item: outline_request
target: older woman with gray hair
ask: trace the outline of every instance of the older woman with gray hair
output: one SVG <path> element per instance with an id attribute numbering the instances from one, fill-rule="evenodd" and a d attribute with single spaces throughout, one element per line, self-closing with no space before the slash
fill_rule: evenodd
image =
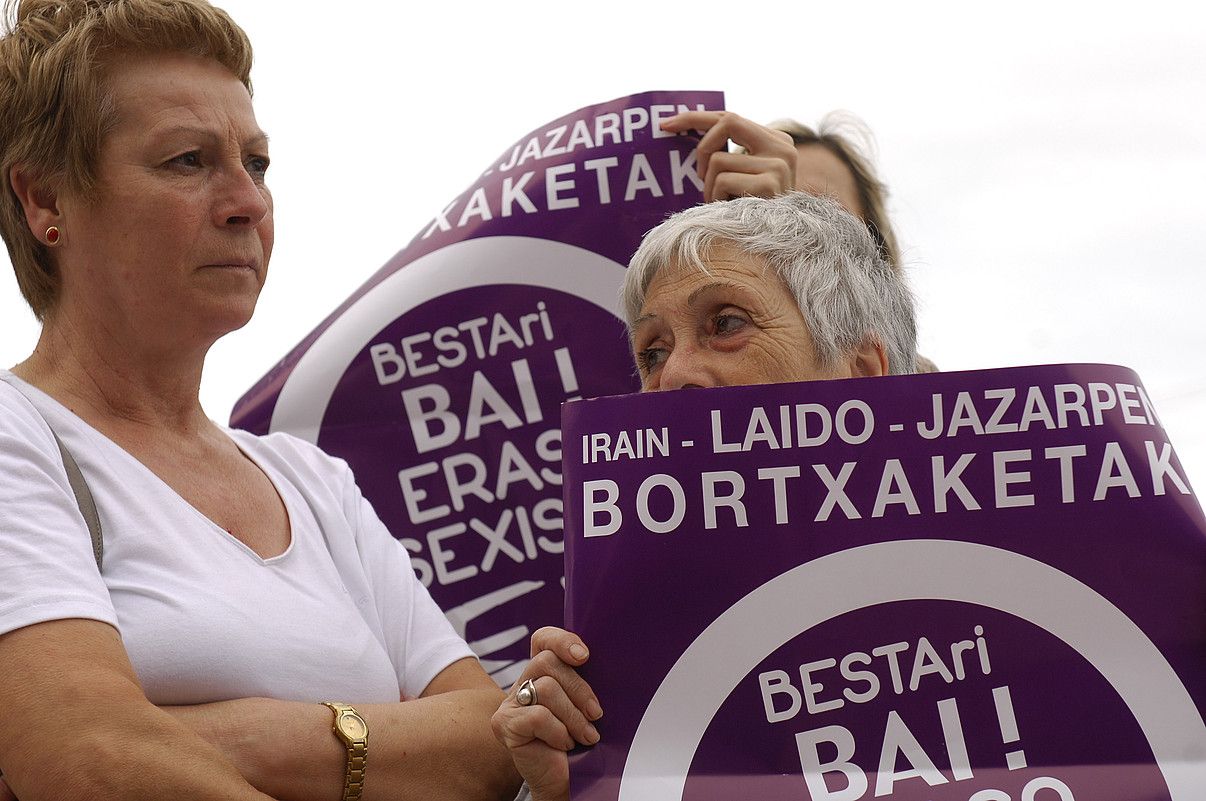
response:
<path id="1" fill-rule="evenodd" d="M 623 304 L 643 391 L 865 377 L 915 372 L 916 328 L 912 296 L 900 272 L 885 261 L 865 225 L 832 200 L 795 192 L 769 199 L 745 198 L 702 205 L 674 215 L 647 235 L 631 261 L 623 289 Z M 577 744 L 592 745 L 600 739 L 593 722 L 604 714 L 598 698 L 576 671 L 588 658 L 587 646 L 572 632 L 546 627 L 532 636 L 532 661 L 493 717 L 494 734 L 509 750 L 535 801 L 563 801 L 569 797 L 567 752 Z"/>
<path id="2" fill-rule="evenodd" d="M 914 372 L 916 334 L 911 295 L 900 273 L 883 260 L 864 226 L 835 202 L 797 191 L 771 199 L 748 198 L 703 205 L 674 216 L 648 234 L 631 261 L 623 291 L 625 313 L 644 390 L 782 382 Z"/>

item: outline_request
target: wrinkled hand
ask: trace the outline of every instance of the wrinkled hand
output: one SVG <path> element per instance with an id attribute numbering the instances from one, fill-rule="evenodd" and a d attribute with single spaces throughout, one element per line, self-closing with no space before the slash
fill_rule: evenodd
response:
<path id="1" fill-rule="evenodd" d="M 492 725 L 496 738 L 508 748 L 516 768 L 531 788 L 533 801 L 569 801 L 568 753 L 576 744 L 593 745 L 599 741 L 599 734 L 591 722 L 602 717 L 602 710 L 591 688 L 574 670 L 587 661 L 589 654 L 581 640 L 573 633 L 555 627 L 545 627 L 535 632 L 531 641 L 531 661 L 493 716 Z M 516 691 L 527 679 L 533 679 L 538 701 L 530 706 L 521 706 L 516 699 Z"/>
<path id="2" fill-rule="evenodd" d="M 733 113 L 724 111 L 689 111 L 664 119 L 660 126 L 662 130 L 675 133 L 694 130 L 704 134 L 696 149 L 697 171 L 704 180 L 704 198 L 706 202 L 745 196 L 770 197 L 792 190 L 795 183 L 797 155 L 796 147 L 788 134 L 765 127 Z M 730 140 L 744 148 L 746 153 L 728 153 L 726 144 Z"/>

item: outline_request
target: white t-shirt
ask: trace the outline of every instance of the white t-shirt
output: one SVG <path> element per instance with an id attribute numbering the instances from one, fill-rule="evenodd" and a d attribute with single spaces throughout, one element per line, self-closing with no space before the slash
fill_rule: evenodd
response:
<path id="1" fill-rule="evenodd" d="M 0 633 L 54 619 L 88 618 L 116 626 L 149 699 L 158 705 L 191 704 L 254 696 L 313 702 L 329 698 L 355 702 L 388 702 L 418 695 L 445 666 L 471 654 L 416 578 L 405 550 L 389 533 L 358 490 L 347 464 L 290 435 L 257 436 L 231 429 L 233 441 L 271 478 L 288 510 L 292 539 L 285 553 L 266 560 L 196 510 L 137 460 L 53 399 L 6 371 L 0 371 Z M 104 536 L 103 572 L 97 569 L 90 540 L 47 421 L 74 455 L 94 495 Z"/>

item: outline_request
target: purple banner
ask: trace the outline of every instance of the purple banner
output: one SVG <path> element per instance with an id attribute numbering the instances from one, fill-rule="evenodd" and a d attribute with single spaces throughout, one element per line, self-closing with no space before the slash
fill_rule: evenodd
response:
<path id="1" fill-rule="evenodd" d="M 1201 801 L 1206 791 L 1206 519 L 1139 379 L 1128 369 L 1100 365 L 1051 366 L 653 394 L 570 403 L 564 406 L 567 626 L 582 635 L 593 655 L 584 672 L 605 708 L 601 744 L 571 755 L 574 801 L 703 801 L 741 797 L 801 801 Z"/>
<path id="2" fill-rule="evenodd" d="M 566 399 L 632 391 L 637 385 L 625 333 L 616 313 L 624 266 L 645 232 L 669 214 L 700 202 L 702 186 L 692 153 L 699 138 L 664 134 L 657 123 L 680 110 L 724 108 L 722 94 L 705 92 L 651 92 L 585 108 L 538 129 L 505 150 L 474 185 L 446 206 L 407 246 L 316 329 L 236 405 L 231 424 L 257 432 L 288 431 L 348 461 L 375 510 L 410 552 L 419 576 L 500 685 L 510 684 L 526 662 L 531 630 L 563 620 L 563 552 L 559 405 Z"/>

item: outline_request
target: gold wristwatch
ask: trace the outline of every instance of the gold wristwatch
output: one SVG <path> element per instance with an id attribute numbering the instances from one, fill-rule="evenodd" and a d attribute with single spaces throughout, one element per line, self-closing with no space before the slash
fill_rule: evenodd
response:
<path id="1" fill-rule="evenodd" d="M 337 737 L 344 743 L 347 749 L 347 762 L 343 801 L 360 801 L 363 787 L 366 763 L 368 730 L 366 722 L 352 706 L 337 702 L 324 701 L 322 703 L 333 711 L 335 716 L 332 728 Z"/>

